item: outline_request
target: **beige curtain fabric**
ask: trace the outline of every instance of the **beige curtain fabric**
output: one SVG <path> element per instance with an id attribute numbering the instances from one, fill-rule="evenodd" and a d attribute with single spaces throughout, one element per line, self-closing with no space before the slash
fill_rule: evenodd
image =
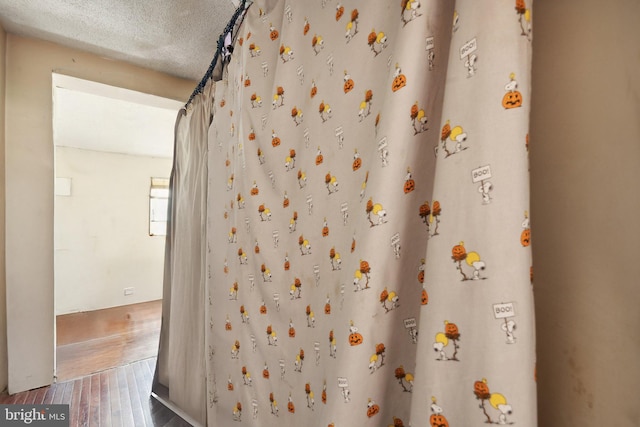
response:
<path id="1" fill-rule="evenodd" d="M 204 255 L 206 250 L 207 186 L 207 137 L 210 120 L 213 85 L 209 84 L 194 99 L 187 110 L 182 110 L 178 115 L 175 130 L 174 163 L 171 176 L 170 206 L 171 214 L 167 229 L 163 302 L 163 314 L 158 362 L 154 388 L 154 392 L 171 402 L 194 420 L 204 425 L 206 417 L 205 348 L 205 307 L 202 300 L 205 293 L 206 266 Z"/>
<path id="2" fill-rule="evenodd" d="M 172 268 L 185 271 L 180 283 L 172 273 L 171 296 L 170 340 L 168 370 L 172 387 L 181 376 L 180 396 L 193 386 L 187 407 L 193 411 L 204 404 L 208 426 L 403 426 L 465 426 L 494 424 L 536 425 L 535 351 L 529 216 L 528 163 L 528 122 L 530 99 L 531 5 L 529 0 L 360 2 L 254 1 L 237 33 L 233 53 L 220 81 L 198 102 L 212 103 L 213 122 L 208 130 L 208 150 L 198 153 L 209 168 L 195 161 L 183 170 L 199 184 L 173 201 L 196 215 L 187 234 L 192 252 L 179 253 L 174 235 Z M 194 174 L 208 172 L 207 205 L 201 205 L 203 178 Z M 189 151 L 205 143 L 189 138 Z M 205 211 L 207 250 L 202 244 Z M 206 258 L 206 285 L 200 280 Z M 194 375 L 206 357 L 200 379 Z M 206 378 L 206 397 L 202 396 L 202 378 Z M 203 114 L 202 133 L 210 117 Z"/>

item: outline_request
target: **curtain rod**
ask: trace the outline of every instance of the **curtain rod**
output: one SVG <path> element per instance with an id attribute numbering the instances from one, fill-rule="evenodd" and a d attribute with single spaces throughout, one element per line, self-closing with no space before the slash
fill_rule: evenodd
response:
<path id="1" fill-rule="evenodd" d="M 243 14 L 252 2 L 251 0 L 241 0 L 240 5 L 236 10 L 227 24 L 223 32 L 219 37 L 217 43 L 217 48 L 214 57 L 209 66 L 205 74 L 190 96 L 185 106 L 186 109 L 197 94 L 202 92 L 207 82 L 211 77 L 216 66 L 220 55 L 226 49 L 224 60 L 226 56 L 230 55 L 232 51 L 231 42 L 231 34 L 239 17 Z M 228 44 L 224 44 L 226 40 Z"/>

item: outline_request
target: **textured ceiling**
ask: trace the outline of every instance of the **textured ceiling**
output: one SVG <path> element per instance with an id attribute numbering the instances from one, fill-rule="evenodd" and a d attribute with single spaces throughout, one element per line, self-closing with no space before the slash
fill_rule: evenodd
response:
<path id="1" fill-rule="evenodd" d="M 113 59 L 120 60 L 176 76 L 199 81 L 206 71 L 214 55 L 218 38 L 236 8 L 231 0 L 0 0 L 0 22 L 6 32 L 46 40 Z"/>

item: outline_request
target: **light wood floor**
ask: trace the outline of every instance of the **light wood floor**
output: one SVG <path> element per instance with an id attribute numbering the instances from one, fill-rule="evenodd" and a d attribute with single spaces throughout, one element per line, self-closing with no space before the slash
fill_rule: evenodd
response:
<path id="1" fill-rule="evenodd" d="M 57 330 L 57 382 L 49 386 L 12 395 L 0 394 L 0 404 L 70 404 L 70 426 L 137 427 L 185 427 L 190 425 L 163 405 L 150 397 L 158 345 L 161 317 L 161 301 L 143 303 L 89 312 L 58 316 L 56 320 Z"/>
<path id="2" fill-rule="evenodd" d="M 161 320 L 161 301 L 148 302 L 87 312 L 56 316 L 57 346 L 56 352 L 57 372 L 57 380 L 61 382 L 85 376 L 111 368 L 121 366 L 157 355 Z"/>

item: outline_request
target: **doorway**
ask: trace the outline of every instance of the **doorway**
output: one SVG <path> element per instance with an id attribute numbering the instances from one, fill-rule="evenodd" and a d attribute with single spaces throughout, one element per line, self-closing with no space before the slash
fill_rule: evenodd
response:
<path id="1" fill-rule="evenodd" d="M 53 127 L 55 159 L 54 236 L 54 311 L 56 318 L 54 323 L 56 378 L 65 380 L 155 355 L 159 333 L 165 236 L 158 230 L 158 215 L 151 200 L 152 182 L 168 178 L 171 170 L 173 149 L 173 125 L 181 102 L 53 73 Z"/>

